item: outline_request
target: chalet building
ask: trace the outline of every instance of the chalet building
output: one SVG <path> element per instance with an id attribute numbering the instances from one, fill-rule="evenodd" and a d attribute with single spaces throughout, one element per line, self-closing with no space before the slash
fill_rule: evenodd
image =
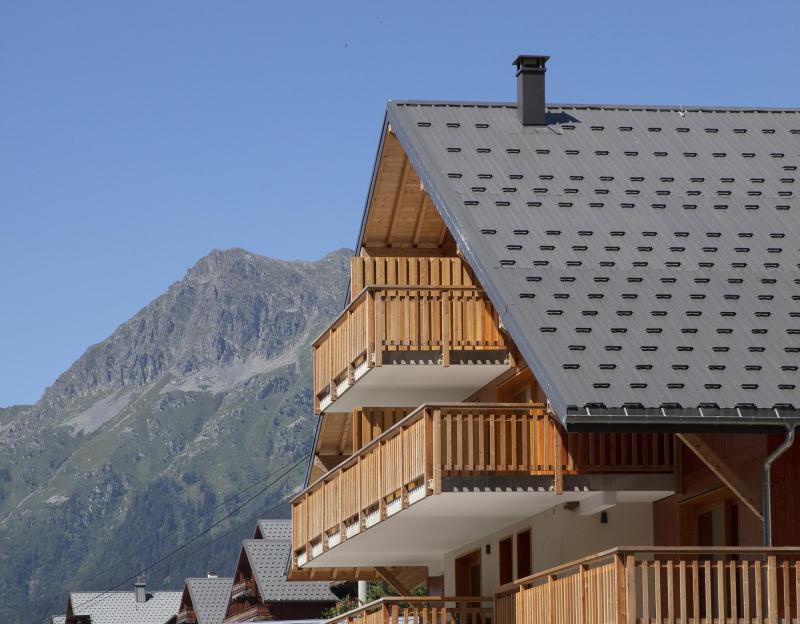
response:
<path id="1" fill-rule="evenodd" d="M 291 553 L 291 520 L 260 520 L 257 525 L 254 538 L 243 542 L 223 614 L 225 623 L 271 620 L 310 620 L 319 619 L 323 611 L 336 603 L 337 597 L 331 592 L 328 582 L 310 582 L 306 583 L 287 581 L 286 572 Z"/>
<path id="2" fill-rule="evenodd" d="M 400 594 L 342 616 L 350 623 L 438 622 L 515 624 L 621 622 L 797 622 L 800 563 L 800 444 L 792 445 L 800 410 L 800 110 L 544 104 L 546 56 L 520 56 L 516 61 L 517 103 L 389 101 L 351 269 L 349 296 L 342 312 L 314 343 L 313 387 L 318 426 L 306 487 L 293 501 L 291 580 L 385 579 Z M 251 578 L 246 544 L 236 579 Z M 428 597 L 409 597 L 421 585 Z"/>
<path id="3" fill-rule="evenodd" d="M 177 614 L 170 624 L 222 624 L 228 603 L 233 582 L 233 578 L 220 578 L 210 573 L 205 577 L 186 579 L 182 593 L 180 606 Z"/>
<path id="4" fill-rule="evenodd" d="M 144 580 L 136 580 L 133 591 L 89 592 L 70 592 L 65 620 L 65 624 L 166 624 L 172 620 L 178 611 L 181 600 L 181 592 L 171 591 L 148 592 Z M 52 621 L 57 622 L 59 616 L 55 616 Z"/>

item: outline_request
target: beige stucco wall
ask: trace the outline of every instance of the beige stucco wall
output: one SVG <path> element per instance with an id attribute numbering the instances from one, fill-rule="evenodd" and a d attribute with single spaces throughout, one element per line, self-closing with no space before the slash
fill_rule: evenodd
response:
<path id="1" fill-rule="evenodd" d="M 534 573 L 542 570 L 620 545 L 635 546 L 653 546 L 653 520 L 651 503 L 621 503 L 607 510 L 608 524 L 601 524 L 600 513 L 582 517 L 575 511 L 566 510 L 560 505 L 445 554 L 442 567 L 445 575 L 445 595 L 455 595 L 455 558 L 477 549 L 481 550 L 481 582 L 483 595 L 491 596 L 499 585 L 499 541 L 527 528 L 532 529 L 532 561 Z M 516 549 L 514 555 L 514 576 L 516 579 Z M 486 554 L 486 544 L 490 545 L 490 554 Z"/>

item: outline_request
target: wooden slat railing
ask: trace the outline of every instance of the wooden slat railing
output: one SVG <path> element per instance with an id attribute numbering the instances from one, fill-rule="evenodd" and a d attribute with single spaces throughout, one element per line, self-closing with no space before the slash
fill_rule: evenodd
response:
<path id="1" fill-rule="evenodd" d="M 361 367 L 381 366 L 384 352 L 401 351 L 440 351 L 442 364 L 448 366 L 452 351 L 508 350 L 508 340 L 500 330 L 499 316 L 484 291 L 471 286 L 429 287 L 377 286 L 371 284 L 362 290 L 313 344 L 315 408 L 319 412 L 319 401 L 325 398 L 335 400 L 338 385 L 348 379 L 353 380 L 356 372 Z"/>
<path id="2" fill-rule="evenodd" d="M 296 566 L 327 549 L 427 496 L 441 493 L 443 478 L 461 475 L 553 475 L 555 488 L 565 474 L 671 472 L 674 464 L 672 435 L 664 434 L 567 434 L 543 404 L 511 404 L 461 403 L 422 405 L 301 492 L 292 502 L 292 539 Z M 636 444 L 648 447 L 648 452 L 632 449 Z"/>
<path id="3" fill-rule="evenodd" d="M 367 285 L 382 286 L 445 287 L 453 286 L 478 287 L 477 282 L 467 264 L 457 257 L 352 257 L 351 262 L 351 281 L 350 296 L 354 299 Z"/>
<path id="4" fill-rule="evenodd" d="M 798 602 L 800 595 L 800 548 L 680 547 L 620 547 L 535 574 L 500 588 L 495 597 L 495 624 L 779 624 L 799 621 Z"/>
<path id="5" fill-rule="evenodd" d="M 259 604 L 238 603 L 234 602 L 230 604 L 224 620 L 224 624 L 231 624 L 241 622 L 253 621 L 255 619 L 260 620 L 258 621 L 272 619 L 271 613 L 269 607 L 265 604 L 257 603 Z"/>
<path id="6" fill-rule="evenodd" d="M 350 611 L 327 621 L 323 624 L 492 624 L 493 602 L 492 597 L 386 597 Z"/>

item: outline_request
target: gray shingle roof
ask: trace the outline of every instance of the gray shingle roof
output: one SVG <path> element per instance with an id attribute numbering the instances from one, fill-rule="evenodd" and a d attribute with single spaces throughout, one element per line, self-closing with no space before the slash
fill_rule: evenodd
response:
<path id="1" fill-rule="evenodd" d="M 286 568 L 291 549 L 291 542 L 287 540 L 243 540 L 243 547 L 255 577 L 261 599 L 265 602 L 294 601 L 336 601 L 336 596 L 330 591 L 328 582 L 292 582 L 286 580 Z"/>
<path id="2" fill-rule="evenodd" d="M 66 620 L 66 615 L 55 615 L 51 616 L 51 624 L 65 624 Z"/>
<path id="3" fill-rule="evenodd" d="M 186 584 L 192 603 L 197 620 L 197 624 L 219 624 L 223 622 L 232 591 L 233 578 L 213 578 L 201 577 L 186 579 Z"/>
<path id="4" fill-rule="evenodd" d="M 257 527 L 262 539 L 291 540 L 291 520 L 287 519 L 262 519 L 257 521 Z"/>
<path id="5" fill-rule="evenodd" d="M 149 599 L 143 603 L 136 603 L 133 591 L 120 591 L 116 592 L 70 592 L 70 602 L 75 616 L 90 616 L 92 624 L 164 624 L 178 612 L 181 599 L 181 592 L 164 591 L 148 592 Z"/>
<path id="6" fill-rule="evenodd" d="M 638 422 L 658 421 L 663 416 L 736 423 L 755 420 L 775 422 L 782 417 L 798 418 L 800 395 L 800 111 L 549 105 L 547 127 L 521 127 L 513 105 L 394 102 L 388 105 L 387 118 L 439 210 L 557 412 L 568 423 L 616 421 L 636 414 Z"/>

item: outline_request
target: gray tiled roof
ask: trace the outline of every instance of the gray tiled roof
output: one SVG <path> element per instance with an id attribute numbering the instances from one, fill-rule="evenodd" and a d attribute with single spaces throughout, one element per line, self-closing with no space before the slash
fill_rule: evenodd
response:
<path id="1" fill-rule="evenodd" d="M 800 111 L 550 105 L 546 127 L 521 127 L 514 105 L 393 102 L 388 105 L 387 119 L 412 161 L 428 191 L 556 410 L 569 423 L 622 419 L 625 412 L 659 419 L 663 414 L 698 420 L 702 416 L 738 422 L 760 419 L 798 418 L 800 395 Z"/>
<path id="2" fill-rule="evenodd" d="M 197 620 L 197 624 L 219 624 L 223 622 L 232 591 L 233 578 L 212 578 L 202 577 L 186 579 L 186 584 Z"/>
<path id="3" fill-rule="evenodd" d="M 136 603 L 133 591 L 119 591 L 115 592 L 70 592 L 70 602 L 75 616 L 90 616 L 92 624 L 164 624 L 178 612 L 181 599 L 181 592 L 164 591 L 148 592 L 149 599 L 143 603 Z"/>
<path id="4" fill-rule="evenodd" d="M 51 616 L 51 624 L 65 624 L 66 620 L 66 615 L 55 615 Z"/>
<path id="5" fill-rule="evenodd" d="M 291 540 L 291 520 L 287 519 L 260 519 L 257 524 L 257 528 L 260 533 L 262 539 L 268 539 Z"/>
<path id="6" fill-rule="evenodd" d="M 261 599 L 265 602 L 290 601 L 336 601 L 336 596 L 330 591 L 328 582 L 294 582 L 286 580 L 286 568 L 291 549 L 291 542 L 287 540 L 243 540 L 243 547 L 255 577 Z"/>

